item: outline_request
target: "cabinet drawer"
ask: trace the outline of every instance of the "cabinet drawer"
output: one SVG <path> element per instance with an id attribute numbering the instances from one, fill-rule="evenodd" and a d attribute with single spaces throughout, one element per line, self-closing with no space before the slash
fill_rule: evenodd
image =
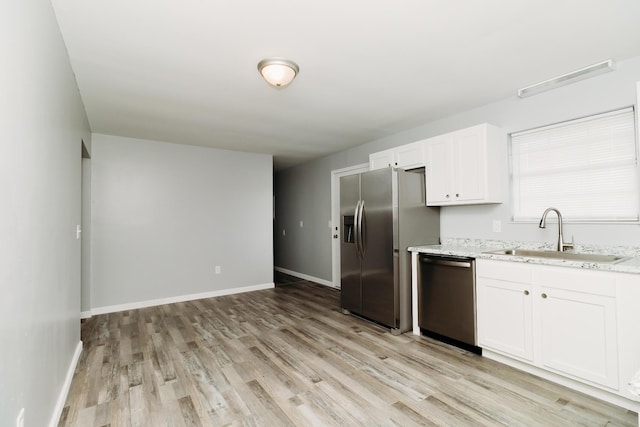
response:
<path id="1" fill-rule="evenodd" d="M 479 259 L 477 262 L 476 271 L 478 277 L 484 277 L 499 280 L 514 282 L 529 284 L 533 282 L 533 270 L 530 265 L 518 263 Z"/>
<path id="2" fill-rule="evenodd" d="M 553 288 L 560 288 L 565 290 L 590 294 L 614 297 L 616 294 L 615 277 L 609 273 L 590 270 L 583 272 L 578 269 L 573 268 L 551 267 L 540 267 L 535 270 L 534 277 L 535 282 L 541 286 Z"/>

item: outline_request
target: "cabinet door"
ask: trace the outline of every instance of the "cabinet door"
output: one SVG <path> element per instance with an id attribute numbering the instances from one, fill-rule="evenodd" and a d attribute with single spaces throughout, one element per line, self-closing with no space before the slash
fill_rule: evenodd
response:
<path id="1" fill-rule="evenodd" d="M 384 151 L 373 153 L 369 155 L 370 169 L 371 170 L 379 169 L 384 168 L 391 166 L 395 163 L 394 156 L 394 150 L 384 150 Z"/>
<path id="2" fill-rule="evenodd" d="M 532 310 L 532 302 L 531 285 L 527 284 L 493 279 L 480 276 L 477 281 L 477 321 L 479 346 L 529 361 L 533 361 Z"/>
<path id="3" fill-rule="evenodd" d="M 577 291 L 541 286 L 536 289 L 536 297 L 539 309 L 541 355 L 540 362 L 543 367 L 561 372 L 598 384 L 616 389 L 618 388 L 618 366 L 615 297 L 591 294 Z"/>
<path id="4" fill-rule="evenodd" d="M 482 126 L 477 126 L 453 133 L 453 153 L 455 177 L 454 178 L 455 187 L 452 195 L 455 201 L 466 201 L 481 200 L 485 198 L 486 180 L 487 172 L 486 129 Z"/>
<path id="5" fill-rule="evenodd" d="M 452 197 L 453 176 L 452 171 L 452 155 L 451 138 L 448 134 L 428 139 L 426 143 L 426 186 L 427 192 L 426 197 L 428 206 L 437 206 L 452 203 Z"/>
<path id="6" fill-rule="evenodd" d="M 405 169 L 411 169 L 425 166 L 424 165 L 424 144 L 423 140 L 418 142 L 404 145 L 396 148 L 395 151 L 395 164 L 399 167 Z"/>

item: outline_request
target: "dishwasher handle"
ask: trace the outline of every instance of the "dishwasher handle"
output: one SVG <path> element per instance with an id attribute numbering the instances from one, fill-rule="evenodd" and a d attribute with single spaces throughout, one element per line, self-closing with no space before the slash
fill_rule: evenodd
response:
<path id="1" fill-rule="evenodd" d="M 438 258 L 434 257 L 422 256 L 420 261 L 424 263 L 438 265 L 455 267 L 464 268 L 471 268 L 472 264 L 472 260 L 460 260 L 444 258 Z"/>

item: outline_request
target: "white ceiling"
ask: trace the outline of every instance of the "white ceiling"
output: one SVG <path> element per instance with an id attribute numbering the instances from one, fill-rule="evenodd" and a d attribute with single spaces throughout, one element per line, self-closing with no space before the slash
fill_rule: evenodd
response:
<path id="1" fill-rule="evenodd" d="M 52 0 L 93 132 L 114 135 L 253 152 L 273 154 L 276 168 L 283 168 L 348 148 L 497 100 L 514 96 L 518 88 L 610 58 L 620 60 L 640 55 L 640 0 L 373 0 Z M 267 85 L 256 69 L 259 60 L 272 56 L 286 57 L 300 64 L 300 74 L 290 86 L 280 90 Z"/>

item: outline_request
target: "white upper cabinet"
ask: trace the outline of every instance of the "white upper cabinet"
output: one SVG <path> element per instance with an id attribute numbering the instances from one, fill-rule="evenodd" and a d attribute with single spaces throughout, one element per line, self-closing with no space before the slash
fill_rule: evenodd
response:
<path id="1" fill-rule="evenodd" d="M 369 157 L 369 166 L 370 170 L 380 169 L 392 166 L 395 164 L 394 153 L 394 149 L 386 150 L 370 154 Z"/>
<path id="2" fill-rule="evenodd" d="M 507 178 L 505 174 L 506 158 L 506 133 L 497 127 L 487 124 L 482 124 L 425 140 L 425 160 L 427 185 L 427 205 L 432 206 L 495 203 L 501 203 L 503 199 L 503 180 Z"/>
<path id="3" fill-rule="evenodd" d="M 404 169 L 412 169 L 422 167 L 424 167 L 425 148 L 424 141 L 413 142 L 399 147 L 370 154 L 369 159 L 371 170 L 384 168 L 387 167 L 396 167 Z"/>

